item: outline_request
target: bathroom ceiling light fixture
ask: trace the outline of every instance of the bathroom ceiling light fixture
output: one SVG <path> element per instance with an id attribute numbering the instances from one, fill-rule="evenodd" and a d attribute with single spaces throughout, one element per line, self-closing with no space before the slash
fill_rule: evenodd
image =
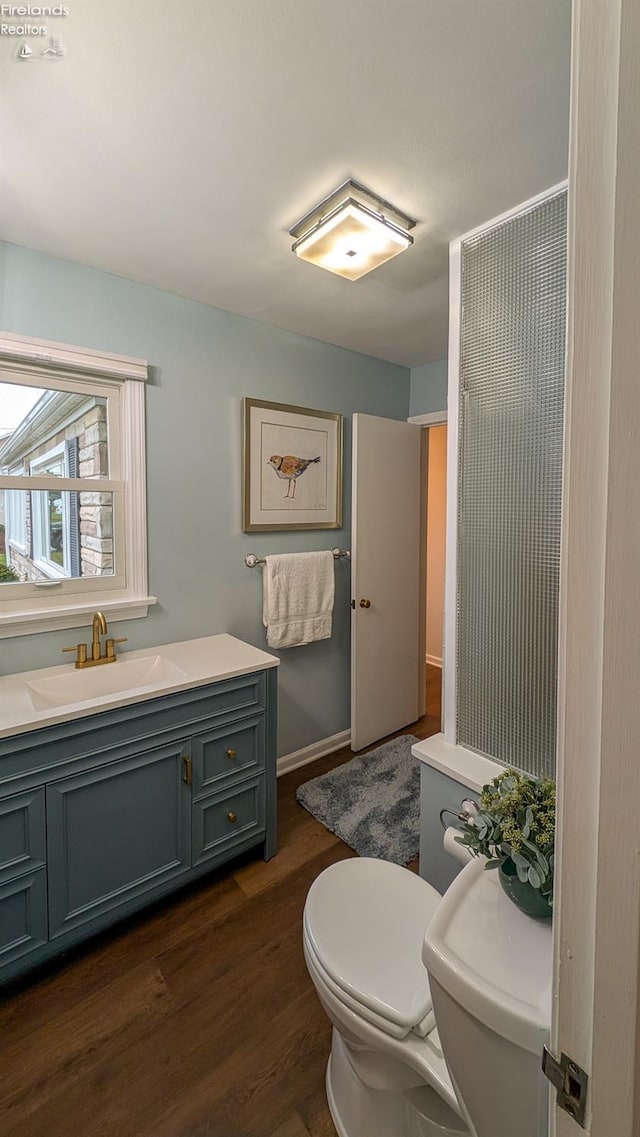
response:
<path id="1" fill-rule="evenodd" d="M 289 231 L 294 240 L 292 251 L 299 257 L 350 280 L 355 281 L 406 249 L 414 242 L 409 232 L 415 226 L 416 222 L 356 182 L 347 180 L 296 223 Z"/>

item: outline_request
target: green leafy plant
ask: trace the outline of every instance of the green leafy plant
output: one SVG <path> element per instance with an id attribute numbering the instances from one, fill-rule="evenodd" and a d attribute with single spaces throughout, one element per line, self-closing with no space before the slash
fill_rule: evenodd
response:
<path id="1" fill-rule="evenodd" d="M 537 779 L 512 769 L 507 769 L 482 788 L 477 816 L 462 825 L 462 836 L 455 838 L 475 856 L 486 856 L 486 869 L 498 868 L 510 860 L 515 867 L 519 881 L 541 892 L 551 906 L 553 899 L 554 846 L 556 790 L 554 781 L 547 779 Z"/>
<path id="2" fill-rule="evenodd" d="M 19 580 L 19 576 L 8 566 L 0 564 L 0 583 L 10 582 Z"/>

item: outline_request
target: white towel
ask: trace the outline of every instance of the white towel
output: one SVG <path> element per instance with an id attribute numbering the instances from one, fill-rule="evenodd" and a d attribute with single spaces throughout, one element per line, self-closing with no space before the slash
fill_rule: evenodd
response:
<path id="1" fill-rule="evenodd" d="M 334 575 L 334 558 L 330 551 L 267 556 L 263 574 L 263 622 L 267 630 L 267 644 L 274 649 L 298 646 L 331 637 L 335 586 Z"/>

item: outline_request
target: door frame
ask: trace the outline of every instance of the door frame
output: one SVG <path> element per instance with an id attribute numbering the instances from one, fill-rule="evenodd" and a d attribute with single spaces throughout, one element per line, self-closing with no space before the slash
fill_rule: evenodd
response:
<path id="1" fill-rule="evenodd" d="M 574 0 L 573 18 L 569 216 L 568 342 L 559 663 L 557 909 L 554 924 L 554 1004 L 552 1046 L 584 1067 L 590 1079 L 585 1130 L 594 1137 L 634 1137 L 640 1130 L 640 820 L 639 701 L 637 688 L 640 671 L 640 530 L 637 495 L 640 473 L 640 390 L 637 373 L 640 343 L 637 307 L 640 237 L 636 205 L 640 196 L 640 163 L 637 144 L 640 98 L 640 9 L 635 0 L 609 0 L 604 4 Z M 556 1137 L 577 1137 L 576 1122 L 554 1104 L 552 1130 Z"/>
<path id="2" fill-rule="evenodd" d="M 437 411 L 413 416 L 410 416 L 407 420 L 410 424 L 419 425 L 428 428 L 432 426 L 443 425 L 447 424 L 448 417 L 448 413 L 447 409 Z"/>
<path id="3" fill-rule="evenodd" d="M 448 408 L 437 411 L 411 416 L 407 420 L 410 424 L 423 426 L 423 439 L 424 437 L 421 477 L 421 493 L 422 497 L 421 512 L 423 530 L 421 544 L 420 580 L 421 598 L 418 617 L 421 621 L 421 637 L 419 651 L 419 714 L 422 718 L 426 713 L 426 594 L 427 586 L 428 484 L 428 431 L 430 427 L 448 424 Z M 443 649 L 441 673 L 442 677 L 442 691 L 444 691 L 445 675 L 445 636 L 443 611 Z M 445 543 L 448 538 L 448 498 L 449 486 L 447 477 L 446 491 L 447 495 L 447 528 Z M 447 559 L 445 575 L 445 595 L 448 566 Z M 447 464 L 450 458 L 447 450 Z"/>

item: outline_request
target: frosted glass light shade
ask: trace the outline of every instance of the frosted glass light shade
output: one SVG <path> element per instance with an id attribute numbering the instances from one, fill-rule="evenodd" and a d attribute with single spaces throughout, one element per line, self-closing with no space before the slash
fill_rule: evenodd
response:
<path id="1" fill-rule="evenodd" d="M 348 203 L 333 216 L 319 224 L 313 232 L 294 244 L 293 251 L 299 257 L 353 281 L 358 279 L 408 248 L 413 239 L 385 221 L 374 217 L 356 203 Z"/>
<path id="2" fill-rule="evenodd" d="M 357 183 L 348 180 L 289 231 L 296 238 L 291 250 L 299 257 L 350 280 L 355 281 L 408 248 L 414 242 L 408 231 L 415 222 Z"/>

